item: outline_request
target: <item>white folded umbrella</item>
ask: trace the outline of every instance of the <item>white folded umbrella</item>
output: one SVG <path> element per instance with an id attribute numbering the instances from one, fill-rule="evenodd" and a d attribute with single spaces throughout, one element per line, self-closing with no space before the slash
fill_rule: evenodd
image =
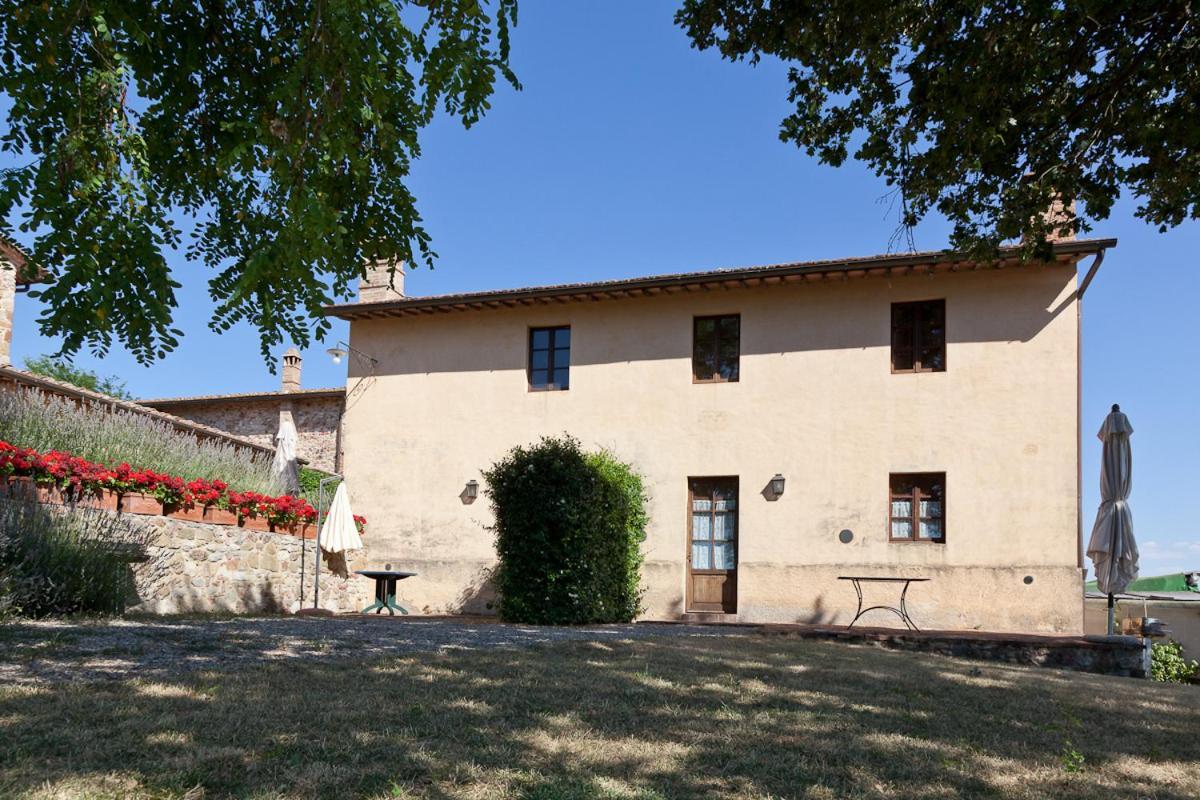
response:
<path id="1" fill-rule="evenodd" d="M 363 548 L 363 543 L 357 531 L 347 493 L 344 480 L 338 486 L 319 533 L 318 543 L 322 551 L 333 554 Z"/>
<path id="2" fill-rule="evenodd" d="M 289 415 L 284 415 L 276 439 L 276 450 L 272 470 L 279 480 L 281 487 L 286 493 L 295 494 L 300 490 L 297 456 L 298 435 L 294 424 Z"/>
<path id="3" fill-rule="evenodd" d="M 1109 633 L 1113 633 L 1113 595 L 1123 592 L 1138 575 L 1138 551 L 1134 537 L 1132 513 L 1128 503 L 1132 488 L 1132 460 L 1130 438 L 1134 428 L 1115 403 L 1097 435 L 1103 443 L 1101 470 L 1101 502 L 1086 553 L 1094 564 L 1098 589 L 1109 596 Z"/>

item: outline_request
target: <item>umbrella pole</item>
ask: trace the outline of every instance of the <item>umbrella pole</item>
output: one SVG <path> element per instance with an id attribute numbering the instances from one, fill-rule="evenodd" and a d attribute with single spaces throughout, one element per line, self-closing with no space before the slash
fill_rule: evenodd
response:
<path id="1" fill-rule="evenodd" d="M 1109 636 L 1114 635 L 1114 595 L 1110 592 L 1107 597 L 1107 632 Z"/>
<path id="2" fill-rule="evenodd" d="M 314 581 L 314 609 L 318 608 L 319 602 L 319 582 L 320 560 L 320 538 L 322 523 L 321 515 L 324 503 L 324 480 L 319 482 L 319 491 L 317 521 L 317 530 L 315 542 Z"/>

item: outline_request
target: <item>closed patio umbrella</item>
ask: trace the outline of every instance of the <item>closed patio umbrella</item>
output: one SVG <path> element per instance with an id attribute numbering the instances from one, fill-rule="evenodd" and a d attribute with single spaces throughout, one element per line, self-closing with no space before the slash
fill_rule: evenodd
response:
<path id="1" fill-rule="evenodd" d="M 298 434 L 290 415 L 284 415 L 281 421 L 279 430 L 276 437 L 276 449 L 272 469 L 273 473 L 279 480 L 281 486 L 287 494 L 297 494 L 300 489 L 297 456 Z"/>
<path id="2" fill-rule="evenodd" d="M 1123 592 L 1138 575 L 1138 551 L 1134 537 L 1132 515 L 1128 502 L 1132 487 L 1132 461 L 1130 439 L 1133 429 L 1126 415 L 1121 412 L 1119 405 L 1114 404 L 1097 435 L 1103 443 L 1101 467 L 1101 501 L 1087 550 L 1088 557 L 1093 561 L 1098 590 L 1108 595 L 1108 633 L 1113 634 L 1113 595 Z"/>
<path id="3" fill-rule="evenodd" d="M 319 601 L 319 554 L 324 553 L 330 570 L 344 578 L 350 575 L 345 557 L 348 551 L 364 548 L 356 527 L 344 479 L 337 487 L 323 523 L 318 532 L 318 556 L 317 567 L 314 579 L 314 609 Z"/>

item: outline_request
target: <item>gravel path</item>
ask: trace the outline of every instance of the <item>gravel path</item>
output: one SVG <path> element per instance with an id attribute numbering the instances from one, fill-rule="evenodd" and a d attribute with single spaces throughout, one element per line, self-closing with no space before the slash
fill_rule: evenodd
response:
<path id="1" fill-rule="evenodd" d="M 745 629 L 649 623 L 582 627 L 544 627 L 439 619 L 396 619 L 350 616 L 333 618 L 308 617 L 132 619 L 98 622 L 41 621 L 0 624 L 0 684 L 30 684 L 173 677 L 194 670 L 237 668 L 248 664 L 299 659 L 359 659 L 452 649 L 492 649 L 517 648 L 561 641 L 642 639 L 656 637 L 745 635 Z"/>

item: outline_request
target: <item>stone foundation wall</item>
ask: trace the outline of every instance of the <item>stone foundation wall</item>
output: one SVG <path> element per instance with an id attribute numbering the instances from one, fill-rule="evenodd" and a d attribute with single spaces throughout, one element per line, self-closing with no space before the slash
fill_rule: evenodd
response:
<path id="1" fill-rule="evenodd" d="M 933 653 L 953 657 L 1063 669 L 1124 677 L 1147 678 L 1150 673 L 1150 651 L 1145 641 L 1133 636 L 1091 636 L 1065 637 L 968 632 L 899 632 L 876 629 L 859 630 L 820 626 L 807 627 L 799 626 L 767 625 L 761 629 L 764 634 L 828 640 L 899 650 Z"/>
<path id="2" fill-rule="evenodd" d="M 139 602 L 128 610 L 160 614 L 201 612 L 262 613 L 293 612 L 300 608 L 302 561 L 303 567 L 305 607 L 312 606 L 314 543 L 289 534 L 250 531 L 242 528 L 211 525 L 164 517 L 144 517 L 145 524 L 155 531 L 147 563 L 134 565 Z M 358 610 L 369 604 L 373 593 L 373 583 L 352 573 L 348 579 L 342 579 L 322 567 L 320 579 L 320 607 L 339 612 Z"/>

